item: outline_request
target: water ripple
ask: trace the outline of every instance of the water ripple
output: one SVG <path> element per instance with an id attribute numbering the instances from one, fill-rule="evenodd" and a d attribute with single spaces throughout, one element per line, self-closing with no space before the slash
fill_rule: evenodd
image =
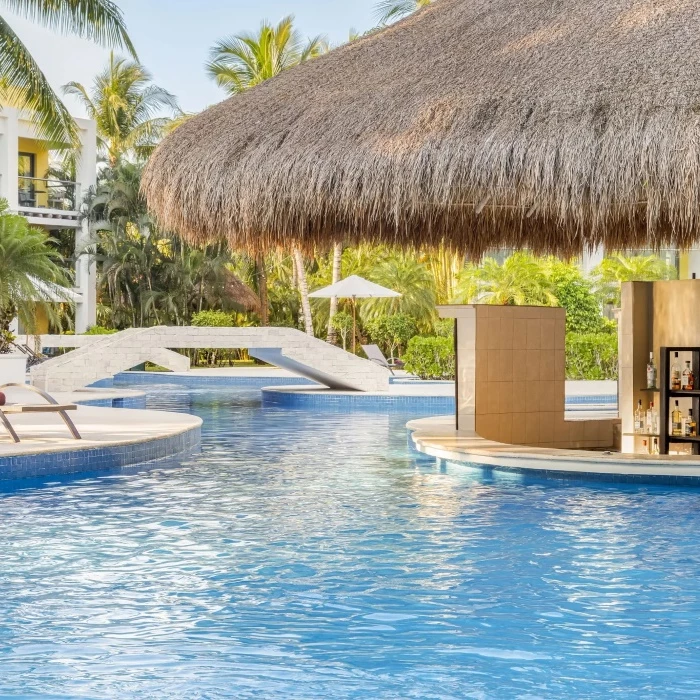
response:
<path id="1" fill-rule="evenodd" d="M 256 392 L 160 389 L 149 398 L 151 405 L 195 412 L 205 418 L 204 451 L 181 465 L 11 484 L 0 493 L 0 696 L 144 698 L 530 698 L 688 697 L 700 695 L 700 557 L 695 534 L 700 527 L 700 491 L 549 482 L 456 465 L 442 467 L 417 459 L 406 449 L 405 416 L 262 410 Z"/>

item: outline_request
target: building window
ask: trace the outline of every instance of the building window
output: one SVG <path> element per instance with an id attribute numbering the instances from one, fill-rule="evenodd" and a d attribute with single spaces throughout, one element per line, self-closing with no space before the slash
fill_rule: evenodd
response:
<path id="1" fill-rule="evenodd" d="M 26 153 L 20 152 L 18 156 L 18 162 L 19 166 L 18 171 L 18 175 L 22 178 L 36 178 L 35 169 L 35 154 L 31 153 Z"/>

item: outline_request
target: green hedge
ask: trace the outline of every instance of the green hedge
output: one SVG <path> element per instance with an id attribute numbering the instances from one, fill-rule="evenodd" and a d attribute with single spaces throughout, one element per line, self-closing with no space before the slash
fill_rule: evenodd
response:
<path id="1" fill-rule="evenodd" d="M 444 380 L 455 380 L 455 358 L 453 342 L 451 338 L 443 337 L 414 337 L 409 341 L 407 349 L 403 357 L 405 364 L 405 369 L 423 379 Z"/>
<path id="2" fill-rule="evenodd" d="M 95 325 L 89 328 L 85 331 L 84 335 L 108 335 L 118 333 L 117 329 L 109 329 L 102 326 Z"/>
<path id="3" fill-rule="evenodd" d="M 568 333 L 566 339 L 566 369 L 567 379 L 574 380 L 616 380 L 618 376 L 618 339 L 616 333 Z"/>
<path id="4" fill-rule="evenodd" d="M 205 310 L 193 314 L 191 321 L 191 326 L 202 327 L 234 327 L 236 324 L 233 314 L 216 310 Z"/>

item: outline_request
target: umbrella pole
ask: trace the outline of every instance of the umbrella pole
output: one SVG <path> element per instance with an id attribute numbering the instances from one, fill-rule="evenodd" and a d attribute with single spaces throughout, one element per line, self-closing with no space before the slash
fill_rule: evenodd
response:
<path id="1" fill-rule="evenodd" d="M 353 313 L 353 354 L 357 353 L 356 352 L 356 299 L 353 295 L 352 299 Z"/>

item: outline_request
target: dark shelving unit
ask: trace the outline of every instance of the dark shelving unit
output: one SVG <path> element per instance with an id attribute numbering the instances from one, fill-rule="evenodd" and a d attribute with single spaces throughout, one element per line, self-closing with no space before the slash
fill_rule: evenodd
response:
<path id="1" fill-rule="evenodd" d="M 669 454 L 669 444 L 676 443 L 691 444 L 695 455 L 700 454 L 700 437 L 673 436 L 670 432 L 671 401 L 680 398 L 692 398 L 692 408 L 696 423 L 700 415 L 700 389 L 674 391 L 670 390 L 671 382 L 671 367 L 673 363 L 672 354 L 676 352 L 691 356 L 691 365 L 697 386 L 700 367 L 700 347 L 662 347 L 659 366 L 659 384 L 658 391 L 660 395 L 659 416 L 660 432 L 659 449 L 661 454 Z"/>

